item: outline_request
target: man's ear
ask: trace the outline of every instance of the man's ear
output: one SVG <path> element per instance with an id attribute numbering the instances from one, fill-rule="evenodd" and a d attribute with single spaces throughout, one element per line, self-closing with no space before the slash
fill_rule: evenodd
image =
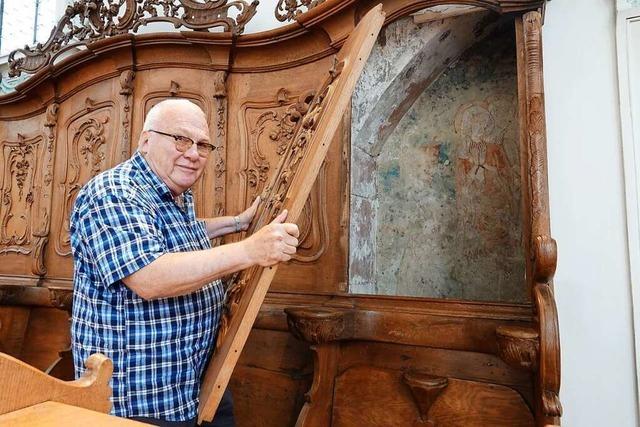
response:
<path id="1" fill-rule="evenodd" d="M 149 143 L 150 132 L 146 131 L 142 131 L 140 135 L 138 143 L 138 147 L 140 152 L 144 154 L 148 151 L 148 146 L 150 142 Z"/>

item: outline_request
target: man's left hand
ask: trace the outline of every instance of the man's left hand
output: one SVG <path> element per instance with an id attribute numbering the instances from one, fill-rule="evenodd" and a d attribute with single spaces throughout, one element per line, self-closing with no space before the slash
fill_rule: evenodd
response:
<path id="1" fill-rule="evenodd" d="M 240 227 L 241 231 L 246 231 L 249 227 L 250 224 L 254 217 L 261 199 L 259 195 L 253 202 L 250 207 L 238 215 L 240 222 Z"/>

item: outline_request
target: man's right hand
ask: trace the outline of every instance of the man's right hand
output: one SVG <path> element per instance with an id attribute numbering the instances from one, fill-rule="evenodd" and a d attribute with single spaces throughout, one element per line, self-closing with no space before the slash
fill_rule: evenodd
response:
<path id="1" fill-rule="evenodd" d="M 284 210 L 269 224 L 265 226 L 243 241 L 245 245 L 247 252 L 253 263 L 261 266 L 266 267 L 282 262 L 289 261 L 296 252 L 296 248 L 298 245 L 299 230 L 297 225 L 293 223 L 285 223 L 288 211 Z"/>

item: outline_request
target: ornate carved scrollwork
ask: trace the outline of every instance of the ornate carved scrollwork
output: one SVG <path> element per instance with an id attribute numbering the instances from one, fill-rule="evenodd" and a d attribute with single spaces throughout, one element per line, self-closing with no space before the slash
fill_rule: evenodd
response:
<path id="1" fill-rule="evenodd" d="M 285 89 L 281 87 L 272 101 L 248 102 L 243 105 L 240 115 L 241 127 L 244 128 L 242 143 L 246 148 L 247 155 L 244 170 L 247 188 L 247 201 L 250 201 L 263 192 L 265 184 L 273 173 L 274 159 L 280 159 L 292 143 L 296 127 L 302 116 L 308 112 L 314 93 L 313 91 L 304 92 L 298 96 L 292 95 Z M 298 252 L 293 256 L 293 262 L 306 263 L 315 261 L 324 253 L 328 239 L 328 222 L 325 203 L 326 195 L 326 167 L 323 165 L 311 194 L 307 200 L 302 213 L 298 219 L 300 232 Z"/>
<path id="2" fill-rule="evenodd" d="M 311 10 L 311 9 L 324 2 L 326 0 L 279 0 L 275 10 L 275 16 L 277 20 L 281 22 L 294 20 L 299 15 L 305 11 Z"/>
<path id="3" fill-rule="evenodd" d="M 261 197 L 263 201 L 260 206 L 248 233 L 253 234 L 256 225 L 273 219 L 281 209 L 289 191 L 291 182 L 307 152 L 308 144 L 315 132 L 319 121 L 323 114 L 326 101 L 331 98 L 335 84 L 339 81 L 344 63 L 334 59 L 334 63 L 329 75 L 309 103 L 309 107 L 296 122 L 292 135 L 292 141 L 288 146 L 286 151 L 282 156 L 272 181 L 264 190 Z M 222 344 L 234 313 L 234 308 L 238 306 L 247 286 L 249 279 L 254 277 L 254 268 L 242 271 L 231 279 L 221 325 L 217 340 L 218 347 Z"/>
<path id="4" fill-rule="evenodd" d="M 34 252 L 31 269 L 33 274 L 43 276 L 46 274 L 47 270 L 44 263 L 44 249 L 49 239 L 50 222 L 51 214 L 53 170 L 56 137 L 57 131 L 57 116 L 59 108 L 59 104 L 53 103 L 47 107 L 44 126 L 47 143 L 43 161 L 44 175 L 39 191 L 40 195 L 37 202 L 37 222 L 33 230 L 34 242 Z"/>
<path id="5" fill-rule="evenodd" d="M 133 91 L 133 80 L 135 76 L 135 72 L 132 70 L 124 70 L 120 76 L 120 83 L 121 89 L 119 93 L 123 97 L 122 110 L 122 130 L 121 153 L 121 161 L 128 159 L 131 148 L 131 140 L 130 136 L 131 132 L 131 127 L 132 113 L 131 102 Z"/>
<path id="6" fill-rule="evenodd" d="M 292 141 L 296 127 L 300 119 L 309 109 L 309 104 L 313 98 L 313 92 L 306 92 L 297 97 L 290 96 L 286 90 L 282 88 L 277 93 L 275 102 L 267 103 L 248 103 L 244 109 L 245 117 L 249 109 L 267 109 L 255 119 L 255 123 L 250 124 L 251 128 L 248 137 L 248 145 L 249 159 L 246 172 L 249 189 L 247 198 L 252 200 L 261 193 L 267 180 L 272 166 L 260 147 L 260 142 L 266 134 L 270 143 L 274 144 L 276 155 L 282 156 Z"/>
<path id="7" fill-rule="evenodd" d="M 0 253 L 16 253 L 26 255 L 43 246 L 44 242 L 41 235 L 47 230 L 45 225 L 48 221 L 48 212 L 40 194 L 38 179 L 42 172 L 42 160 L 48 151 L 41 135 L 30 138 L 26 138 L 19 133 L 16 141 L 2 141 L 1 163 L 4 167 L 0 184 L 2 199 L 0 205 Z M 39 268 L 36 262 L 34 273 L 38 274 Z M 37 215 L 44 215 L 44 218 L 38 218 Z M 40 252 L 35 259 L 40 259 Z"/>
<path id="8" fill-rule="evenodd" d="M 246 24 L 255 14 L 258 1 L 254 0 L 250 3 L 246 0 L 210 0 L 203 2 L 191 0 L 79 0 L 67 6 L 63 17 L 58 21 L 49 38 L 44 44 L 39 43 L 33 47 L 27 47 L 13 51 L 9 56 L 9 76 L 14 77 L 25 73 L 36 73 L 52 63 L 62 53 L 71 49 L 88 45 L 98 40 L 130 32 L 136 32 L 139 28 L 155 22 L 169 22 L 177 28 L 184 27 L 194 30 L 203 31 L 213 28 L 221 28 L 235 35 L 241 34 Z M 235 18 L 229 16 L 230 10 L 237 11 Z"/>
<path id="9" fill-rule="evenodd" d="M 61 190 L 64 194 L 63 198 L 62 213 L 60 217 L 61 224 L 56 242 L 56 253 L 61 256 L 67 256 L 71 255 L 69 231 L 69 218 L 75 198 L 81 187 L 93 177 L 107 168 L 109 164 L 107 157 L 106 143 L 108 135 L 107 125 L 110 121 L 110 112 L 106 114 L 92 114 L 87 117 L 80 116 L 73 122 L 78 124 L 69 126 L 66 150 L 68 161 L 68 168 L 62 179 Z M 88 103 L 87 112 L 93 112 L 112 103 L 96 103 L 92 101 Z"/>
<path id="10" fill-rule="evenodd" d="M 215 164 L 215 178 L 216 182 L 215 189 L 215 215 L 220 216 L 225 215 L 225 209 L 224 202 L 226 199 L 224 181 L 225 183 L 226 165 L 226 146 L 227 130 L 226 132 L 228 109 L 227 90 L 226 86 L 227 72 L 223 71 L 218 71 L 215 75 L 213 83 L 213 96 L 214 100 L 216 137 Z"/>

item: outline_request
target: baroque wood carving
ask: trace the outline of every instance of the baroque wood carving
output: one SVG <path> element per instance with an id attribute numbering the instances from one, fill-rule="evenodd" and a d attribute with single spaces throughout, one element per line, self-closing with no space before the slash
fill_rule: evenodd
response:
<path id="1" fill-rule="evenodd" d="M 544 111 L 544 91 L 542 61 L 542 15 L 536 11 L 524 14 L 522 18 L 522 36 L 523 42 L 526 127 L 526 133 L 529 155 L 529 169 L 531 204 L 531 257 L 533 261 L 533 294 L 538 316 L 538 328 L 540 344 L 537 373 L 536 408 L 542 423 L 558 423 L 562 410 L 559 398 L 560 380 L 560 343 L 557 310 L 553 294 L 552 283 L 557 261 L 557 248 L 555 240 L 550 236 L 546 150 L 546 131 Z"/>
<path id="2" fill-rule="evenodd" d="M 44 262 L 44 248 L 49 239 L 49 235 L 51 219 L 52 197 L 53 167 L 56 142 L 59 103 L 52 103 L 47 108 L 45 115 L 45 133 L 47 140 L 46 148 L 44 152 L 45 157 L 44 162 L 44 174 L 43 181 L 41 185 L 39 208 L 37 213 L 38 222 L 33 234 L 36 240 L 35 251 L 32 263 L 32 273 L 36 275 L 44 276 L 47 271 Z"/>
<path id="3" fill-rule="evenodd" d="M 218 71 L 215 76 L 213 84 L 213 92 L 215 116 L 215 141 L 216 148 L 214 157 L 215 167 L 215 180 L 216 182 L 214 191 L 215 207 L 215 216 L 221 216 L 225 215 L 225 206 L 226 194 L 225 190 L 226 166 L 227 136 L 228 108 L 228 97 L 226 83 L 228 75 L 226 71 Z"/>
<path id="4" fill-rule="evenodd" d="M 289 220 L 294 221 L 299 217 L 327 152 L 330 143 L 341 122 L 343 115 L 350 103 L 351 94 L 384 21 L 383 9 L 379 4 L 364 17 L 335 58 L 333 68 L 329 71 L 329 75 L 316 94 L 307 113 L 300 120 L 292 143 L 282 158 L 274 178 L 266 189 L 263 201 L 249 232 L 267 224 L 285 208 L 289 211 Z M 199 415 L 200 421 L 212 419 L 220 399 L 225 389 L 276 270 L 277 266 L 266 268 L 254 268 L 243 271 L 232 283 L 218 337 L 217 351 L 208 367 L 201 389 Z"/>
<path id="5" fill-rule="evenodd" d="M 122 135 L 120 160 L 124 161 L 128 159 L 131 151 L 131 134 L 132 108 L 133 80 L 135 76 L 135 72 L 132 70 L 125 70 L 120 75 L 120 84 L 121 88 L 119 94 L 122 95 Z"/>
<path id="6" fill-rule="evenodd" d="M 16 140 L 6 140 L 1 143 L 1 162 L 3 169 L 0 185 L 1 192 L 0 213 L 0 253 L 12 253 L 32 256 L 31 273 L 40 276 L 46 274 L 44 263 L 44 248 L 48 240 L 51 212 L 51 183 L 53 179 L 53 162 L 55 147 L 58 104 L 53 103 L 46 111 L 43 133 L 28 138 L 18 132 Z"/>
<path id="7" fill-rule="evenodd" d="M 93 177 L 111 166 L 111 161 L 108 143 L 113 137 L 111 129 L 113 125 L 111 119 L 115 105 L 109 101 L 97 103 L 87 97 L 85 101 L 86 108 L 75 114 L 69 121 L 66 128 L 67 136 L 64 154 L 68 160 L 59 185 L 60 191 L 63 196 L 62 213 L 59 218 L 61 222 L 56 242 L 56 253 L 61 256 L 71 256 L 69 229 L 69 219 L 76 196 L 81 187 Z"/>
<path id="8" fill-rule="evenodd" d="M 35 46 L 18 49 L 9 54 L 9 77 L 21 76 L 22 72 L 35 73 L 45 68 L 66 51 L 88 46 L 95 41 L 131 32 L 136 32 L 141 27 L 156 22 L 169 22 L 177 28 L 183 26 L 190 29 L 202 31 L 211 28 L 221 28 L 235 35 L 241 34 L 246 24 L 255 14 L 258 1 L 253 0 L 251 4 L 244 0 L 210 0 L 203 3 L 193 0 L 78 0 L 67 6 L 64 15 L 58 22 L 47 41 L 43 44 L 39 43 Z M 238 10 L 235 19 L 227 14 L 231 10 Z"/>
<path id="9" fill-rule="evenodd" d="M 534 330 L 529 328 L 508 326 L 501 326 L 496 329 L 496 333 L 498 342 L 498 351 L 501 358 L 512 366 L 527 370 L 533 370 L 537 369 L 539 350 L 539 334 Z"/>
<path id="10" fill-rule="evenodd" d="M 357 2 L 357 0 L 278 0 L 275 10 L 275 16 L 277 20 L 282 22 L 295 20 L 300 18 L 306 13 L 314 9 L 322 9 L 322 13 L 329 15 L 335 13 L 339 10 Z M 492 9 L 500 13 L 514 12 L 521 10 L 534 9 L 543 5 L 544 0 L 466 0 L 461 3 Z M 411 5 L 417 10 L 432 6 L 453 3 L 450 1 L 432 1 L 426 2 L 422 1 L 419 5 Z M 322 4 L 322 8 L 318 7 Z"/>
<path id="11" fill-rule="evenodd" d="M 245 201 L 247 205 L 259 195 L 266 197 L 263 193 L 267 182 L 275 172 L 273 166 L 279 162 L 293 141 L 295 129 L 300 120 L 308 111 L 314 95 L 314 91 L 307 91 L 298 96 L 292 95 L 282 87 L 278 92 L 273 101 L 261 102 L 247 102 L 241 107 L 239 115 L 241 126 L 244 131 L 241 135 L 241 148 L 245 155 L 241 174 L 246 180 L 246 197 Z M 298 223 L 300 232 L 298 252 L 293 257 L 295 263 L 306 263 L 316 261 L 325 251 L 328 239 L 328 221 L 326 207 L 326 169 L 323 164 L 314 189 L 306 203 Z"/>

